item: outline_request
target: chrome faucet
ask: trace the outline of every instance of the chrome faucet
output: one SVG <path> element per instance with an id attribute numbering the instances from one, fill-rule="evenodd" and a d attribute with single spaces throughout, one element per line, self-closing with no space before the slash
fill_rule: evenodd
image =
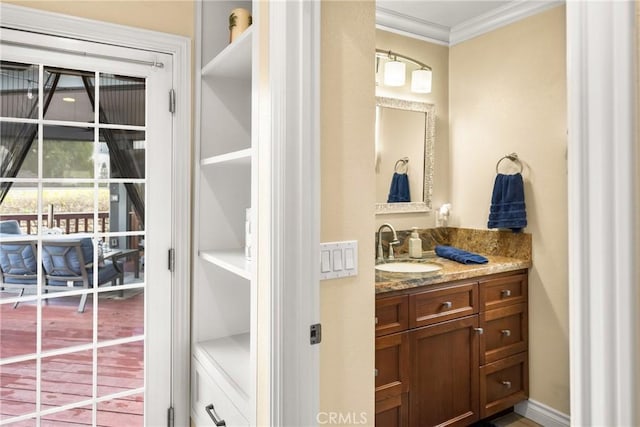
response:
<path id="1" fill-rule="evenodd" d="M 388 259 L 393 260 L 394 258 L 393 245 L 400 243 L 397 237 L 396 232 L 392 225 L 388 223 L 384 223 L 378 230 L 378 245 L 377 258 L 377 262 L 384 262 L 384 255 L 382 243 L 382 230 L 387 227 L 393 234 L 393 240 L 389 242 L 389 250 Z"/>

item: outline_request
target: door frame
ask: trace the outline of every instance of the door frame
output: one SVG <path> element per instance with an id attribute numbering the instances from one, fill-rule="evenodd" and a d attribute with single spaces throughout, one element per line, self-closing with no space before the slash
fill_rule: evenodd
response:
<path id="1" fill-rule="evenodd" d="M 576 425 L 637 425 L 640 420 L 637 400 L 640 395 L 640 370 L 636 364 L 640 354 L 640 319 L 638 307 L 640 298 L 640 268 L 637 263 L 640 252 L 640 150 L 638 146 L 638 55 L 635 1 L 589 2 L 567 1 L 568 160 L 569 164 L 569 255 L 571 424 Z"/>
<path id="2" fill-rule="evenodd" d="M 0 3 L 1 27 L 34 32 L 92 42 L 152 51 L 173 55 L 173 87 L 175 91 L 175 105 L 172 154 L 173 160 L 172 171 L 173 198 L 171 206 L 173 216 L 172 243 L 175 252 L 173 278 L 172 309 L 172 329 L 170 334 L 172 342 L 172 379 L 171 402 L 177 424 L 188 424 L 190 412 L 189 394 L 190 338 L 189 326 L 190 312 L 190 279 L 191 191 L 191 61 L 190 38 L 87 19 L 2 3 Z M 177 141 L 189 141 L 186 150 Z M 167 107 L 170 101 L 167 93 Z"/>

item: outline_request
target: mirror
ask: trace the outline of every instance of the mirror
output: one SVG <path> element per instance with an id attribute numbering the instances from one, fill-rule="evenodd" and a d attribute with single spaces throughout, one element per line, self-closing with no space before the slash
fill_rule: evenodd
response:
<path id="1" fill-rule="evenodd" d="M 411 212 L 430 212 L 433 186 L 433 174 L 435 131 L 435 105 L 426 103 L 376 96 L 376 214 L 385 214 Z M 406 170 L 409 185 L 410 195 L 410 202 L 389 202 L 390 191 L 396 170 L 400 175 Z"/>

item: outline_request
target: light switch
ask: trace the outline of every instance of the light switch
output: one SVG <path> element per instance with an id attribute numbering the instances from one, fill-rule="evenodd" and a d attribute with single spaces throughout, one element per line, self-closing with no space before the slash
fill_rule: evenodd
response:
<path id="1" fill-rule="evenodd" d="M 321 257 L 320 264 L 321 271 L 320 276 L 320 280 L 333 279 L 357 275 L 357 241 L 341 241 L 337 242 L 321 243 L 320 253 Z"/>
<path id="2" fill-rule="evenodd" d="M 346 248 L 345 251 L 344 257 L 345 269 L 347 270 L 351 270 L 355 268 L 354 259 L 354 250 L 351 248 Z"/>
<path id="3" fill-rule="evenodd" d="M 322 250 L 321 253 L 321 273 L 326 273 L 331 272 L 331 268 L 330 251 L 328 250 Z"/>
<path id="4" fill-rule="evenodd" d="M 333 252 L 333 271 L 339 271 L 343 270 L 342 251 L 342 249 L 334 249 Z"/>

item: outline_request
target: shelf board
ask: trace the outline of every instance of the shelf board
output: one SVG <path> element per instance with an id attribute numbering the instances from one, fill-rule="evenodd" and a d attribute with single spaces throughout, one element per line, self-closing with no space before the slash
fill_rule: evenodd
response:
<path id="1" fill-rule="evenodd" d="M 253 27 L 249 27 L 232 43 L 226 47 L 210 61 L 202 67 L 201 73 L 203 77 L 210 76 L 224 77 L 238 79 L 251 79 L 251 60 Z"/>
<path id="2" fill-rule="evenodd" d="M 216 265 L 228 271 L 248 280 L 251 280 L 251 273 L 250 264 L 245 257 L 244 250 L 240 249 L 232 249 L 228 250 L 219 250 L 199 251 L 199 255 L 201 259 Z"/>
<path id="3" fill-rule="evenodd" d="M 227 164 L 250 165 L 251 160 L 252 148 L 248 148 L 242 150 L 209 157 L 201 159 L 201 166 L 213 165 L 218 164 Z"/>
<path id="4" fill-rule="evenodd" d="M 236 335 L 209 340 L 197 342 L 194 348 L 194 354 L 196 358 L 204 367 L 213 368 L 215 371 L 212 376 L 227 382 L 236 393 L 229 393 L 229 397 L 236 401 L 237 406 L 242 409 L 248 405 L 249 397 L 249 393 L 251 389 L 250 348 L 250 333 L 244 333 Z"/>

